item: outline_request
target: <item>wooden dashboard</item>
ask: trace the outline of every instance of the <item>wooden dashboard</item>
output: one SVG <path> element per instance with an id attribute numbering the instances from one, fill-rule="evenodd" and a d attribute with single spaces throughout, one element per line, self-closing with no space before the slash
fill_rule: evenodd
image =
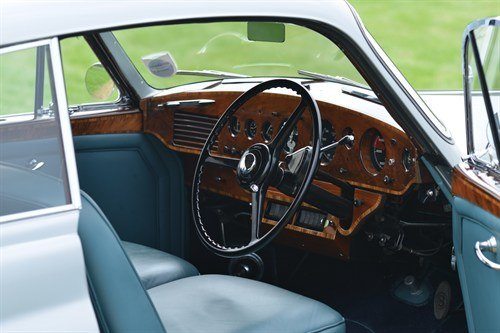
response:
<path id="1" fill-rule="evenodd" d="M 382 106 L 354 97 L 347 97 L 346 103 L 334 102 L 328 98 L 321 98 L 313 94 L 318 104 L 322 117 L 323 126 L 329 134 L 321 143 L 328 144 L 347 134 L 354 134 L 355 140 L 352 146 L 339 146 L 331 157 L 322 161 L 320 171 L 331 178 L 347 183 L 353 188 L 351 199 L 362 204 L 353 207 L 350 221 L 341 220 L 331 215 L 327 216 L 328 225 L 321 231 L 301 227 L 296 222 L 297 216 L 278 237 L 279 241 L 298 247 L 348 260 L 350 256 L 351 236 L 358 232 L 367 218 L 383 207 L 385 200 L 398 200 L 414 185 L 424 182 L 426 178 L 417 160 L 418 151 L 404 132 L 390 119 L 384 119 L 380 114 L 388 114 Z M 161 94 L 141 101 L 139 110 L 116 114 L 111 113 L 89 117 L 76 117 L 72 119 L 73 135 L 137 132 L 149 133 L 155 136 L 169 148 L 181 153 L 185 168 L 186 182 L 190 184 L 197 157 L 208 135 L 216 122 L 232 102 L 243 93 L 244 88 L 236 89 L 212 89 Z M 212 153 L 228 157 L 239 158 L 242 152 L 254 143 L 272 140 L 282 124 L 299 103 L 299 97 L 282 91 L 262 93 L 241 108 L 230 121 L 220 135 Z M 250 202 L 250 194 L 238 185 L 234 171 L 228 168 L 213 165 L 205 168 L 201 186 L 206 190 L 246 202 Z M 311 137 L 311 118 L 307 109 L 297 124 L 297 134 L 293 139 L 295 149 L 308 145 Z M 266 204 L 290 202 L 290 198 L 272 188 L 268 191 Z M 342 189 L 333 182 L 314 180 L 316 185 L 333 194 L 342 195 Z M 268 228 L 276 222 L 265 218 Z M 314 207 L 304 204 L 303 209 L 318 210 Z M 335 99 L 341 101 L 342 93 L 337 92 Z"/>
<path id="2" fill-rule="evenodd" d="M 411 185 L 421 182 L 419 166 L 416 162 L 417 150 L 403 131 L 380 120 L 359 112 L 322 101 L 317 101 L 323 120 L 323 126 L 328 125 L 334 133 L 325 143 L 333 142 L 331 138 L 338 139 L 345 134 L 353 134 L 356 140 L 351 147 L 342 146 L 336 149 L 331 161 L 324 161 L 321 166 L 321 170 L 336 178 L 349 183 L 354 186 L 394 195 L 403 195 Z M 211 128 L 227 108 L 242 92 L 238 91 L 196 91 L 158 96 L 141 102 L 141 108 L 145 110 L 144 131 L 158 136 L 170 149 L 185 153 L 198 154 Z M 273 93 L 265 93 L 259 95 L 235 114 L 240 129 L 237 134 L 229 128 L 221 133 L 216 146 L 216 154 L 231 157 L 239 158 L 242 152 L 254 143 L 267 141 L 264 134 L 265 128 L 272 128 L 271 139 L 298 104 L 299 97 L 292 95 Z M 298 135 L 295 149 L 308 145 L 311 137 L 311 119 L 307 111 L 298 123 Z M 256 133 L 249 136 L 249 123 Z M 378 154 L 379 160 L 374 162 L 374 154 Z M 203 101 L 207 104 L 195 104 L 195 101 Z M 187 102 L 184 107 L 181 102 Z"/>

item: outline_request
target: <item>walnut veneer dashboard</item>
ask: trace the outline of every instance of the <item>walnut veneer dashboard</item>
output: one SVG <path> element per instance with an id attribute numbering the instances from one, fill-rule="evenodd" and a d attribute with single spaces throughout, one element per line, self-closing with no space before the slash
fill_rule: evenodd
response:
<path id="1" fill-rule="evenodd" d="M 354 145 L 338 147 L 333 154 L 323 159 L 319 169 L 334 177 L 347 182 L 354 186 L 383 193 L 398 195 L 405 193 L 411 185 L 420 182 L 419 166 L 416 162 L 417 150 L 405 133 L 394 124 L 388 124 L 386 119 L 380 119 L 365 113 L 323 101 L 317 100 L 321 112 L 323 125 L 323 145 L 331 143 L 345 134 L 353 134 L 355 138 Z M 142 107 L 146 112 L 144 122 L 144 130 L 157 135 L 170 149 L 186 153 L 198 154 L 214 124 L 232 102 L 243 92 L 209 90 L 177 93 L 157 96 L 142 102 Z M 219 137 L 213 154 L 239 158 L 242 152 L 254 143 L 270 141 L 298 104 L 299 100 L 297 96 L 280 93 L 266 93 L 258 95 L 235 114 Z M 311 121 L 307 110 L 286 145 L 285 150 L 291 151 L 307 145 L 311 137 Z M 356 105 L 366 105 L 375 103 L 357 101 Z M 369 106 L 385 110 L 383 106 Z"/>
<path id="2" fill-rule="evenodd" d="M 321 113 L 323 129 L 322 145 L 330 144 L 348 133 L 354 135 L 355 142 L 348 146 L 340 146 L 332 153 L 322 159 L 319 173 L 326 177 L 315 180 L 315 184 L 335 195 L 342 195 L 344 190 L 335 180 L 348 184 L 352 189 L 353 211 L 351 221 L 343 221 L 327 213 L 322 220 L 328 221 L 319 229 L 299 225 L 297 215 L 279 238 L 286 243 L 345 259 L 349 257 L 350 237 L 358 231 L 367 218 L 382 207 L 385 200 L 398 200 L 414 185 L 422 182 L 421 168 L 417 160 L 418 150 L 390 116 L 382 105 L 348 94 L 336 84 L 324 89 L 324 84 L 310 84 L 309 89 L 316 100 Z M 140 119 L 133 113 L 101 120 L 101 125 L 108 128 L 108 133 L 138 131 L 153 134 L 172 150 L 182 153 L 187 181 L 191 181 L 197 156 L 215 123 L 233 101 L 252 85 L 247 84 L 221 85 L 199 90 L 179 90 L 175 92 L 163 93 L 141 101 Z M 299 102 L 299 97 L 280 89 L 258 95 L 239 110 L 229 121 L 213 148 L 212 154 L 237 158 L 254 143 L 270 141 Z M 201 187 L 206 190 L 250 203 L 250 194 L 238 186 L 233 169 L 213 165 L 204 169 Z M 311 118 L 306 110 L 287 142 L 283 154 L 307 145 L 311 139 Z M 92 123 L 100 120 L 93 118 L 72 120 L 75 134 L 93 134 Z M 267 195 L 267 204 L 290 202 L 290 198 L 271 188 Z M 304 204 L 303 208 L 318 213 L 317 208 Z M 264 220 L 269 226 L 276 222 L 269 218 Z"/>

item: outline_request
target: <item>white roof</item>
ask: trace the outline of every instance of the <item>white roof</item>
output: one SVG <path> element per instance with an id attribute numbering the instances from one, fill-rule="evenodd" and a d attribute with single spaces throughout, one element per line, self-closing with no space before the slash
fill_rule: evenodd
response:
<path id="1" fill-rule="evenodd" d="M 127 0 L 93 0 L 85 1 L 79 0 L 71 1 L 51 0 L 53 1 L 0 0 L 0 45 L 8 45 L 33 40 L 94 30 L 107 30 L 117 27 L 157 22 L 200 18 L 235 17 L 278 17 L 301 18 L 327 22 L 345 31 L 357 31 L 360 35 L 360 30 L 348 5 L 344 0 L 315 1 L 273 0 L 268 1 L 256 0 L 252 1 L 230 0 L 206 1 L 186 0 L 182 1 L 160 0 L 133 1 Z"/>

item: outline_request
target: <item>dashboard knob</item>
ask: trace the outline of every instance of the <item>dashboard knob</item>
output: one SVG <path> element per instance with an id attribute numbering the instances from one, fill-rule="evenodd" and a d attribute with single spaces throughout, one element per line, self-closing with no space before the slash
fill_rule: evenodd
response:
<path id="1" fill-rule="evenodd" d="M 394 180 L 394 179 L 386 175 L 385 175 L 383 179 L 383 181 L 385 184 L 389 184 L 393 182 Z"/>

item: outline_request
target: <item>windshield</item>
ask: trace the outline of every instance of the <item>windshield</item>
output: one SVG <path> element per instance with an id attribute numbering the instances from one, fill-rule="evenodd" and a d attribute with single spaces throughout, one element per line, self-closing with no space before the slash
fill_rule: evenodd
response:
<path id="1" fill-rule="evenodd" d="M 346 78 L 366 85 L 360 74 L 337 46 L 323 35 L 304 27 L 292 24 L 256 22 L 213 22 L 156 26 L 116 31 L 114 34 L 133 63 L 148 84 L 157 89 L 162 89 L 195 82 L 233 77 L 308 77 L 298 74 L 298 70 Z M 163 77 L 152 74 L 152 65 L 156 60 L 174 66 L 176 70 L 162 72 Z"/>

